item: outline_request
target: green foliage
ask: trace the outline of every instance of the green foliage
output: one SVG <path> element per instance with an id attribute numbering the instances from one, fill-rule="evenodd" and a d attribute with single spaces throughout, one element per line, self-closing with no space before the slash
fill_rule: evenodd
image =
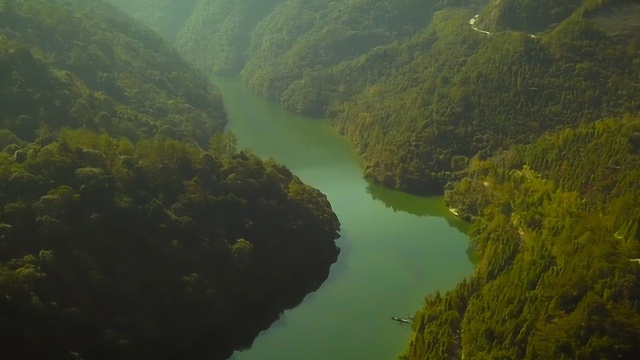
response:
<path id="1" fill-rule="evenodd" d="M 582 0 L 567 0 L 563 1 L 543 0 L 505 0 L 501 1 L 495 1 L 483 11 L 482 16 L 487 19 L 480 22 L 482 28 L 491 28 L 492 30 L 505 29 L 511 29 L 519 31 L 524 31 L 533 33 L 541 31 L 562 21 L 568 17 L 573 11 L 579 8 L 586 1 Z"/>
<path id="2" fill-rule="evenodd" d="M 226 121 L 220 94 L 199 73 L 195 71 L 164 42 L 148 30 L 125 18 L 121 13 L 104 2 L 96 1 L 89 2 L 73 1 L 63 6 L 57 1 L 33 1 L 14 3 L 10 10 L 4 9 L 5 26 L 0 33 L 2 74 L 0 78 L 3 126 L 24 141 L 45 141 L 49 135 L 63 127 L 85 128 L 119 137 L 124 136 L 133 141 L 158 135 L 184 141 L 194 141 L 205 147 L 213 134 L 221 131 Z"/>
<path id="3" fill-rule="evenodd" d="M 324 194 L 303 184 L 284 167 L 271 161 L 266 163 L 248 152 L 236 152 L 234 135 L 221 132 L 227 120 L 219 92 L 163 41 L 103 1 L 0 1 L 0 166 L 0 357 L 10 359 L 119 359 L 228 358 L 235 349 L 245 347 L 285 309 L 296 304 L 327 277 L 330 264 L 336 261 L 339 223 Z"/>
<path id="4" fill-rule="evenodd" d="M 250 42 L 250 35 L 256 25 L 284 0 L 191 0 L 187 1 L 173 0 L 137 0 L 133 1 L 125 0 L 109 0 L 114 4 L 148 25 L 172 42 L 199 68 L 207 74 L 213 73 L 229 75 L 237 75 L 242 69 L 247 59 L 247 52 Z"/>
<path id="5" fill-rule="evenodd" d="M 640 270 L 636 259 L 640 257 L 639 216 L 635 208 L 640 196 L 640 155 L 638 143 L 640 119 L 627 117 L 599 121 L 573 129 L 566 129 L 543 136 L 528 146 L 521 145 L 481 163 L 474 161 L 463 179 L 451 187 L 446 196 L 450 205 L 473 217 L 470 233 L 479 261 L 469 286 L 464 283 L 440 299 L 428 298 L 418 316 L 420 322 L 408 351 L 401 358 L 440 358 L 460 354 L 467 358 L 569 359 L 634 358 L 639 353 L 640 319 L 638 306 Z M 451 303 L 462 304 L 454 308 L 460 321 L 450 322 Z M 461 334 L 451 338 L 446 334 Z M 429 345 L 440 344 L 437 349 Z"/>
<path id="6" fill-rule="evenodd" d="M 638 110 L 637 87 L 629 81 L 638 77 L 639 67 L 632 65 L 636 55 L 624 51 L 626 38 L 611 36 L 588 20 L 575 17 L 564 22 L 551 33 L 535 38 L 523 33 L 499 32 L 490 36 L 473 31 L 467 22 L 473 13 L 447 10 L 437 14 L 424 33 L 396 46 L 396 50 L 387 50 L 392 54 L 417 53 L 406 61 L 404 57 L 391 55 L 400 66 L 397 70 L 378 70 L 384 74 L 375 84 L 367 86 L 355 99 L 344 96 L 344 103 L 334 103 L 332 113 L 336 125 L 352 142 L 356 143 L 365 157 L 368 176 L 380 183 L 413 192 L 439 192 L 460 168 L 454 159 L 485 157 L 514 143 L 528 143 L 545 132 L 558 128 Z M 390 64 L 383 59 L 378 65 L 385 69 Z"/>
<path id="7" fill-rule="evenodd" d="M 256 312 L 272 321 L 283 307 L 315 288 L 328 275 L 328 265 L 335 261 L 338 251 L 334 243 L 339 224 L 325 196 L 304 184 L 282 166 L 263 162 L 247 152 L 228 156 L 224 164 L 195 146 L 171 140 L 158 141 L 146 140 L 136 144 L 83 130 L 64 130 L 59 139 L 46 146 L 29 145 L 29 159 L 19 165 L 4 157 L 0 171 L 0 203 L 5 204 L 0 213 L 0 310 L 2 333 L 12 335 L 0 338 L 1 357 L 62 358 L 72 352 L 87 358 L 157 359 L 176 356 L 226 358 L 234 348 L 245 344 L 265 325 L 251 318 Z"/>
<path id="8" fill-rule="evenodd" d="M 314 88 L 324 93 L 325 84 L 313 80 L 317 73 L 363 54 L 377 47 L 414 33 L 427 22 L 430 5 L 423 1 L 406 0 L 390 1 L 353 1 L 334 2 L 323 0 L 318 0 L 305 3 L 297 0 L 290 0 L 285 2 L 258 24 L 252 35 L 248 61 L 241 74 L 246 83 L 259 94 L 270 99 L 281 99 L 293 109 L 312 115 L 322 116 L 328 104 L 315 98 Z M 305 89 L 305 101 L 318 102 L 314 107 L 309 104 L 301 105 L 299 100 L 293 99 L 301 88 Z"/>
<path id="9" fill-rule="evenodd" d="M 237 138 L 233 132 L 228 130 L 223 133 L 217 134 L 212 137 L 209 144 L 209 152 L 217 155 L 221 158 L 228 158 L 236 153 Z"/>
<path id="10" fill-rule="evenodd" d="M 638 7 L 621 1 L 588 0 L 554 1 L 540 0 L 476 1 L 454 0 L 428 2 L 408 0 L 380 1 L 310 1 L 288 0 L 265 2 L 259 10 L 250 2 L 200 1 L 186 23 L 177 42 L 183 51 L 206 71 L 237 73 L 241 69 L 241 76 L 247 85 L 264 97 L 279 101 L 290 110 L 314 117 L 325 117 L 358 148 L 365 160 L 365 175 L 379 184 L 415 193 L 440 193 L 445 184 L 456 179 L 467 160 L 478 156 L 482 159 L 515 143 L 529 143 L 548 131 L 606 117 L 636 112 L 639 108 L 637 79 L 640 73 L 640 52 L 635 50 L 640 42 L 633 15 Z M 469 21 L 480 13 L 473 26 Z"/>

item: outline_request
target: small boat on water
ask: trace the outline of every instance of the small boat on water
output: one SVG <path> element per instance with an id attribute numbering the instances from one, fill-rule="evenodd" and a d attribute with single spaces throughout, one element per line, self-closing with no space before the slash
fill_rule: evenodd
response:
<path id="1" fill-rule="evenodd" d="M 394 321 L 401 323 L 407 324 L 411 323 L 411 318 L 402 318 L 393 316 L 390 318 Z"/>

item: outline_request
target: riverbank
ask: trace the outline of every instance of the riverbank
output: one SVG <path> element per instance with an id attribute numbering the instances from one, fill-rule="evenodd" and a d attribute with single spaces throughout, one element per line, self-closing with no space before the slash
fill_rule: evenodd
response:
<path id="1" fill-rule="evenodd" d="M 354 149 L 332 129 L 321 122 L 293 114 L 254 95 L 235 78 L 214 78 L 222 92 L 229 115 L 229 127 L 238 135 L 238 148 L 246 148 L 263 157 L 272 157 L 289 168 L 304 181 L 319 189 L 327 195 L 342 225 L 341 237 L 338 241 L 341 251 L 338 262 L 333 265 L 328 279 L 317 292 L 308 295 L 298 307 L 285 312 L 280 320 L 257 338 L 250 350 L 235 353 L 233 359 L 241 360 L 287 358 L 308 359 L 347 358 L 392 359 L 406 347 L 411 329 L 388 320 L 392 315 L 412 313 L 420 307 L 425 294 L 450 289 L 473 270 L 467 256 L 466 225 L 447 212 L 440 197 L 424 198 L 386 189 L 366 182 L 361 175 L 362 163 Z"/>

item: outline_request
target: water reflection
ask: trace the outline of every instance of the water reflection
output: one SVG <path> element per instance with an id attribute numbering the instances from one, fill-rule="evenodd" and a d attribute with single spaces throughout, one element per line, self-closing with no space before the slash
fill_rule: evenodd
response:
<path id="1" fill-rule="evenodd" d="M 387 208 L 391 208 L 395 212 L 404 212 L 422 217 L 429 216 L 443 217 L 450 226 L 456 228 L 462 233 L 466 234 L 469 228 L 469 224 L 453 215 L 447 210 L 442 201 L 442 197 L 420 197 L 402 192 L 388 189 L 373 183 L 369 182 L 365 191 L 370 194 L 374 200 L 381 201 Z"/>
<path id="2" fill-rule="evenodd" d="M 238 80 L 224 79 L 217 82 L 223 93 L 230 120 L 229 126 L 238 136 L 240 148 L 248 147 L 261 157 L 272 157 L 289 168 L 304 181 L 326 194 L 342 224 L 341 237 L 337 243 L 341 250 L 338 262 L 333 265 L 329 277 L 318 291 L 308 294 L 300 305 L 284 312 L 279 320 L 255 340 L 250 350 L 235 353 L 233 359 L 250 360 L 279 359 L 392 359 L 405 347 L 410 335 L 410 328 L 391 321 L 390 316 L 410 313 L 419 308 L 425 295 L 437 291 L 446 291 L 472 271 L 472 266 L 465 257 L 467 225 L 447 212 L 441 197 L 423 198 L 369 184 L 363 179 L 361 159 L 350 145 L 332 129 L 319 121 L 300 117 L 257 97 L 240 84 Z"/>

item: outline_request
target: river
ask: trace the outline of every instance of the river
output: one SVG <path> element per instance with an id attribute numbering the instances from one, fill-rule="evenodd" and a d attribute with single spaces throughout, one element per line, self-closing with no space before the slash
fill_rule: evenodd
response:
<path id="1" fill-rule="evenodd" d="M 327 195 L 342 224 L 339 242 L 341 253 L 326 282 L 316 292 L 309 294 L 299 306 L 285 312 L 277 322 L 259 335 L 250 349 L 235 352 L 231 360 L 300 360 L 393 359 L 408 345 L 411 327 L 391 321 L 391 316 L 405 317 L 419 309 L 426 294 L 450 289 L 473 270 L 467 255 L 468 240 L 465 234 L 466 225 L 447 212 L 440 197 L 428 198 L 417 197 L 375 186 L 363 179 L 360 159 L 351 146 L 333 130 L 322 122 L 295 115 L 254 95 L 235 78 L 214 78 L 222 92 L 229 116 L 229 127 L 238 137 L 238 149 L 247 148 L 263 158 L 272 157 L 289 168 L 305 182 L 319 189 Z"/>

